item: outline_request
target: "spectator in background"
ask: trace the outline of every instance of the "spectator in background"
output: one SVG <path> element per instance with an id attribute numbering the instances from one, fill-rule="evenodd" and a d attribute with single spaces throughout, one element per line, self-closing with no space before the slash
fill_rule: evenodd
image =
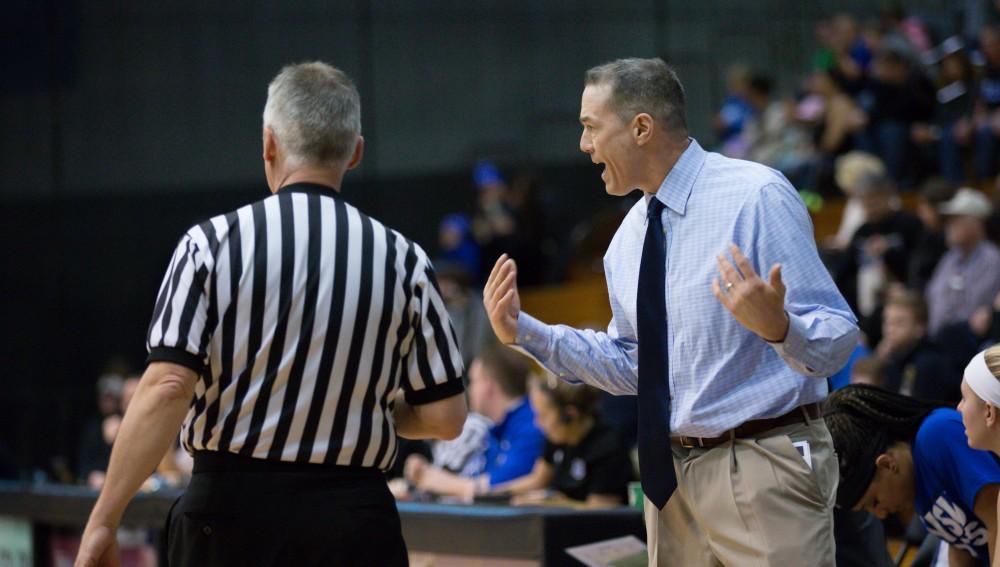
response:
<path id="1" fill-rule="evenodd" d="M 99 378 L 96 385 L 98 414 L 88 419 L 83 428 L 80 441 L 78 456 L 78 479 L 93 489 L 99 489 L 103 486 L 106 471 L 110 458 L 112 446 L 121 422 L 121 402 L 124 379 L 118 374 L 106 374 Z"/>
<path id="2" fill-rule="evenodd" d="M 555 263 L 551 261 L 557 255 L 558 245 L 548 225 L 549 217 L 547 204 L 543 200 L 541 180 L 538 175 L 530 171 L 524 171 L 514 176 L 507 194 L 507 202 L 515 220 L 517 228 L 513 253 L 524 267 L 525 285 L 535 285 L 545 282 L 554 275 Z"/>
<path id="3" fill-rule="evenodd" d="M 871 350 L 860 340 L 852 352 L 846 364 L 836 373 L 829 377 L 828 382 L 831 391 L 845 386 L 852 381 L 852 377 L 854 373 L 854 368 L 856 364 L 871 357 Z"/>
<path id="4" fill-rule="evenodd" d="M 850 384 L 863 384 L 881 387 L 884 383 L 885 379 L 884 372 L 884 365 L 877 357 L 869 356 L 858 360 L 853 366 L 850 377 Z"/>
<path id="5" fill-rule="evenodd" d="M 913 154 L 910 142 L 912 126 L 916 123 L 926 123 L 932 119 L 935 101 L 935 90 L 932 83 L 910 59 L 904 49 L 896 45 L 883 43 L 875 58 L 872 67 L 871 79 L 864 92 L 859 95 L 862 107 L 867 113 L 869 120 L 865 133 L 860 139 L 864 148 L 882 158 L 891 177 L 898 183 L 903 182 L 908 175 L 907 166 Z"/>
<path id="6" fill-rule="evenodd" d="M 835 162 L 834 179 L 838 187 L 847 197 L 846 203 L 836 235 L 826 243 L 827 247 L 836 250 L 843 250 L 848 247 L 856 231 L 866 220 L 861 198 L 856 194 L 856 187 L 861 179 L 871 176 L 884 176 L 886 172 L 883 162 L 875 155 L 865 152 L 855 150 L 837 158 Z M 893 203 L 893 208 L 899 208 L 897 203 Z"/>
<path id="7" fill-rule="evenodd" d="M 830 195 L 836 192 L 833 176 L 833 168 L 836 158 L 854 149 L 854 139 L 856 134 L 864 129 L 868 119 L 866 115 L 845 90 L 840 82 L 827 72 L 817 72 L 810 78 L 810 88 L 816 99 L 808 98 L 800 105 L 797 111 L 798 118 L 813 126 L 813 139 L 818 155 L 815 189 L 823 194 Z M 809 101 L 815 101 L 819 103 L 816 107 Z"/>
<path id="8" fill-rule="evenodd" d="M 397 499 L 408 499 L 413 496 L 410 492 L 410 483 L 414 483 L 414 488 L 422 488 L 429 494 L 435 494 L 431 489 L 437 471 L 432 471 L 426 475 L 428 481 L 420 485 L 417 480 L 424 481 L 424 473 L 429 467 L 464 478 L 473 478 L 480 474 L 488 445 L 489 431 L 494 424 L 486 417 L 473 411 L 469 411 L 462 432 L 456 439 L 445 441 L 435 441 L 428 451 L 412 451 L 405 455 L 401 454 L 398 458 L 400 473 L 390 479 L 390 489 Z M 450 494 L 443 492 L 438 495 L 453 496 L 465 498 L 464 494 Z M 437 479 L 444 486 L 443 480 L 449 477 L 442 477 Z"/>
<path id="9" fill-rule="evenodd" d="M 445 216 L 439 226 L 438 240 L 441 251 L 442 258 L 446 261 L 460 265 L 465 271 L 470 282 L 478 282 L 481 274 L 480 250 L 475 238 L 472 233 L 472 226 L 467 216 L 462 214 L 454 213 Z"/>
<path id="10" fill-rule="evenodd" d="M 924 154 L 933 156 L 938 163 L 940 174 L 953 183 L 960 183 L 966 178 L 962 150 L 971 144 L 971 123 L 974 105 L 974 79 L 972 65 L 960 39 L 952 36 L 939 46 L 941 56 L 939 73 L 936 82 L 936 103 L 931 121 L 918 121 L 911 127 L 911 139 Z"/>
<path id="11" fill-rule="evenodd" d="M 726 73 L 726 95 L 721 107 L 713 121 L 713 126 L 720 145 L 720 153 L 734 157 L 741 157 L 745 152 L 745 144 L 741 141 L 740 136 L 744 128 L 753 116 L 754 111 L 748 100 L 748 93 L 751 74 L 749 68 L 741 64 L 736 64 L 729 67 Z"/>
<path id="12" fill-rule="evenodd" d="M 557 379 L 553 374 L 546 374 L 532 377 L 529 388 L 531 405 L 535 412 L 536 422 L 546 438 L 544 454 L 536 461 L 530 474 L 494 488 L 495 492 L 513 494 L 515 504 L 547 504 L 580 506 L 588 508 L 605 508 L 624 505 L 627 501 L 627 486 L 635 477 L 630 458 L 617 431 L 602 420 L 597 411 L 599 390 L 586 385 L 571 385 Z"/>
<path id="13" fill-rule="evenodd" d="M 811 145 L 805 132 L 791 121 L 791 115 L 794 108 L 789 102 L 773 99 L 773 80 L 764 74 L 755 73 L 750 78 L 747 91 L 747 99 L 753 110 L 753 116 L 746 126 L 743 134 L 746 144 L 746 159 L 767 165 L 784 173 L 794 185 L 800 185 L 805 182 L 800 179 L 803 170 L 812 159 Z"/>
<path id="14" fill-rule="evenodd" d="M 987 237 L 992 241 L 1000 246 L 1000 175 L 998 175 L 995 181 L 991 198 L 992 206 L 992 213 L 986 222 L 987 232 Z"/>
<path id="15" fill-rule="evenodd" d="M 866 220 L 856 231 L 846 252 L 841 266 L 836 270 L 835 278 L 845 296 L 858 313 L 864 317 L 870 317 L 878 306 L 878 301 L 885 285 L 892 281 L 901 282 L 906 281 L 910 251 L 914 249 L 922 231 L 920 221 L 909 212 L 894 209 L 892 205 L 896 195 L 895 184 L 885 175 L 870 175 L 862 178 L 855 184 L 855 193 L 860 201 Z"/>
<path id="16" fill-rule="evenodd" d="M 839 13 L 831 19 L 832 33 L 832 46 L 835 57 L 835 65 L 829 70 L 845 88 L 849 92 L 853 94 L 860 90 L 871 65 L 873 56 L 872 51 L 859 31 L 856 19 L 849 13 Z"/>
<path id="17" fill-rule="evenodd" d="M 929 34 L 923 21 L 916 17 L 908 14 L 899 2 L 893 2 L 880 9 L 881 23 L 887 34 L 895 36 L 904 41 L 916 55 L 928 52 L 932 46 Z"/>
<path id="18" fill-rule="evenodd" d="M 929 330 L 932 336 L 951 323 L 966 323 L 978 308 L 992 304 L 994 298 L 1000 291 L 1000 250 L 986 239 L 985 220 L 991 213 L 991 204 L 983 194 L 973 189 L 960 188 L 952 199 L 940 206 L 939 212 L 946 217 L 945 230 L 948 252 L 942 257 L 926 290 L 926 297 L 929 308 Z"/>
<path id="19" fill-rule="evenodd" d="M 909 259 L 907 286 L 911 289 L 923 293 L 940 259 L 947 251 L 947 244 L 944 236 L 943 221 L 938 209 L 944 203 L 951 199 L 955 194 L 957 187 L 943 178 L 931 178 L 924 183 L 920 191 L 915 213 L 922 223 L 923 229 Z"/>
<path id="20" fill-rule="evenodd" d="M 495 424 L 490 430 L 486 450 L 479 460 L 479 466 L 472 468 L 473 476 L 461 476 L 442 467 L 415 460 L 405 470 L 406 479 L 418 489 L 428 493 L 471 501 L 475 495 L 487 492 L 490 488 L 528 474 L 543 450 L 544 437 L 535 424 L 535 415 L 526 395 L 530 363 L 524 356 L 496 344 L 486 349 L 478 355 L 469 369 L 469 405 L 473 411 L 484 416 Z"/>
<path id="21" fill-rule="evenodd" d="M 980 46 L 984 61 L 984 66 L 977 91 L 974 115 L 975 157 L 975 170 L 979 180 L 987 180 L 997 174 L 997 154 L 1000 149 L 1000 79 L 1000 24 L 985 27 L 980 34 Z"/>
<path id="22" fill-rule="evenodd" d="M 496 342 L 482 300 L 482 293 L 471 286 L 470 275 L 465 266 L 445 260 L 434 262 L 434 264 L 441 295 L 452 322 L 453 326 L 466 368 L 471 366 L 473 358 L 487 346 Z"/>
<path id="23" fill-rule="evenodd" d="M 876 355 L 884 365 L 885 380 L 881 385 L 888 390 L 928 401 L 941 401 L 957 403 L 961 397 L 959 386 L 961 378 L 952 372 L 947 358 L 937 345 L 931 342 L 927 334 L 927 306 L 919 295 L 909 292 L 891 299 L 886 303 L 882 320 L 882 339 L 876 350 Z"/>
<path id="24" fill-rule="evenodd" d="M 473 177 L 477 190 L 477 207 L 472 222 L 472 231 L 481 251 L 480 258 L 484 266 L 491 266 L 502 253 L 513 253 L 516 246 L 517 222 L 509 204 L 508 187 L 499 170 L 494 163 L 488 160 L 480 160 L 473 169 Z"/>

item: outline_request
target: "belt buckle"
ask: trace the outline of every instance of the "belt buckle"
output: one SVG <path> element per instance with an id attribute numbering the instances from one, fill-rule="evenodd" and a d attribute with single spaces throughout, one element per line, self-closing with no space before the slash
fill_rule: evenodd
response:
<path id="1" fill-rule="evenodd" d="M 690 449 L 697 448 L 704 448 L 703 438 L 698 437 L 680 436 L 681 446 L 684 448 Z"/>

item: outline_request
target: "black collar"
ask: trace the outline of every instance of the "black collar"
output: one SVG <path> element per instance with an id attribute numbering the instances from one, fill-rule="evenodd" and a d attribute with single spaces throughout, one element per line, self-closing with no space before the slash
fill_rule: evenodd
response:
<path id="1" fill-rule="evenodd" d="M 283 186 L 275 193 L 281 193 L 285 192 L 292 193 L 303 193 L 321 196 L 340 198 L 339 191 L 336 187 L 312 183 L 295 183 Z"/>

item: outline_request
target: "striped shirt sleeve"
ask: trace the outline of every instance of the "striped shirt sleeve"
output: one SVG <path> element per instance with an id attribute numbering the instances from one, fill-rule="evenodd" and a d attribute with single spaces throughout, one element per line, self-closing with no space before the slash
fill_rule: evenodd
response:
<path id="1" fill-rule="evenodd" d="M 201 374 L 207 363 L 209 335 L 206 331 L 209 307 L 207 288 L 212 265 L 208 243 L 200 228 L 195 227 L 181 238 L 174 252 L 159 291 L 147 337 L 147 363 L 162 361 L 180 364 Z"/>
<path id="2" fill-rule="evenodd" d="M 407 402 L 413 405 L 425 404 L 441 400 L 464 392 L 464 367 L 456 336 L 439 289 L 434 272 L 429 262 L 424 261 L 424 268 L 415 275 L 414 290 L 412 319 L 414 332 L 413 341 L 407 357 L 406 371 L 403 377 L 402 384 Z"/>

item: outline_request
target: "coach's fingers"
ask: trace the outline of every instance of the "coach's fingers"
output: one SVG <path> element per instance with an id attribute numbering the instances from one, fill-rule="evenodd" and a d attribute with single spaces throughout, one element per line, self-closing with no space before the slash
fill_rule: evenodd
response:
<path id="1" fill-rule="evenodd" d="M 512 288 L 497 302 L 496 315 L 501 318 L 506 318 L 511 317 L 511 308 L 516 292 L 516 288 Z"/>
<path id="2" fill-rule="evenodd" d="M 751 279 L 758 276 L 758 275 L 750 262 L 736 244 L 730 244 L 730 252 L 732 255 L 740 272 L 745 279 Z"/>
<path id="3" fill-rule="evenodd" d="M 712 287 L 713 293 L 719 302 L 728 310 L 732 310 L 730 303 L 730 299 L 727 294 L 722 291 L 718 278 L 713 278 L 712 283 Z"/>
<path id="4" fill-rule="evenodd" d="M 501 267 L 507 258 L 507 254 L 502 254 L 495 263 L 484 287 L 484 297 L 491 297 L 492 291 L 496 284 L 496 279 Z"/>
<path id="5" fill-rule="evenodd" d="M 784 298 L 786 292 L 786 288 L 782 278 L 782 268 L 781 264 L 776 264 L 770 269 L 769 279 L 771 287 L 775 289 L 782 298 Z"/>
<path id="6" fill-rule="evenodd" d="M 498 301 L 513 288 L 516 288 L 516 272 L 511 270 L 506 272 L 504 279 L 495 287 L 492 298 L 495 304 Z"/>
<path id="7" fill-rule="evenodd" d="M 493 288 L 492 297 L 493 301 L 499 301 L 503 294 L 507 293 L 507 289 L 512 285 L 517 285 L 517 270 L 514 265 L 514 260 L 507 260 L 500 269 L 500 273 L 497 274 L 497 283 Z"/>
<path id="8" fill-rule="evenodd" d="M 496 277 L 502 266 L 508 258 L 507 254 L 505 252 L 497 259 L 494 265 L 488 278 L 488 281 L 495 281 Z"/>
<path id="9" fill-rule="evenodd" d="M 742 276 L 734 266 L 720 253 L 716 258 L 719 271 L 722 281 L 736 285 L 743 280 Z"/>

